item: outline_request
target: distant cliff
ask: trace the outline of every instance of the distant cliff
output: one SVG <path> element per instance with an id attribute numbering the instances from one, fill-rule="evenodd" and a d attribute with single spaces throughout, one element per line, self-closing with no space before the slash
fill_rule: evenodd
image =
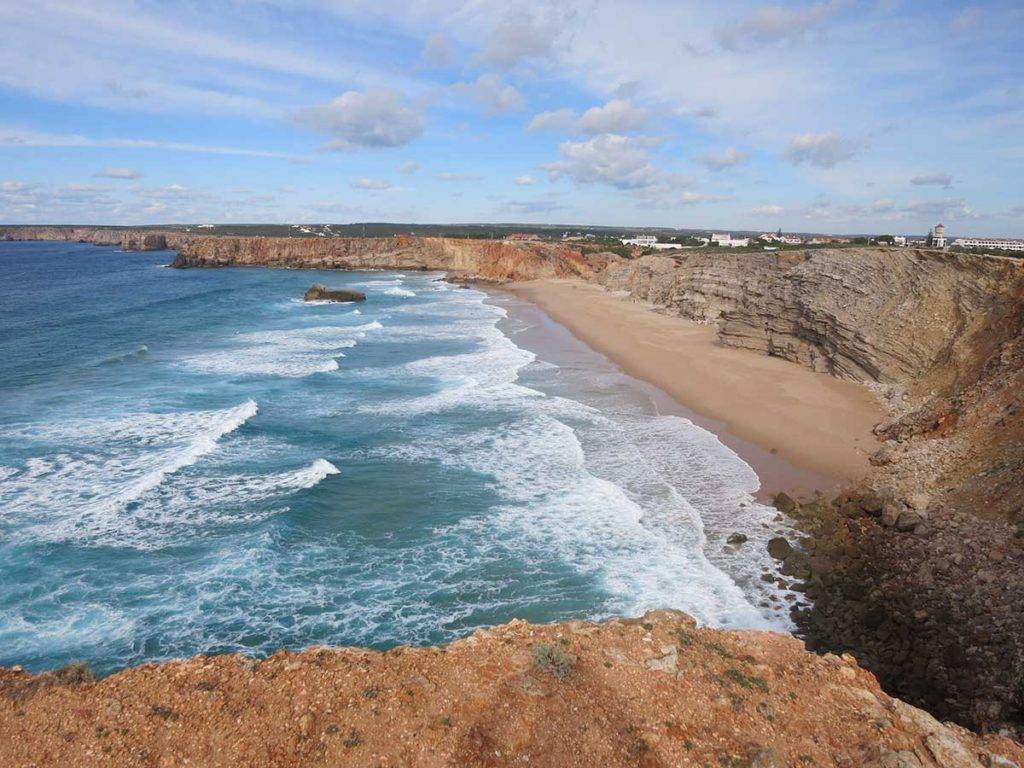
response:
<path id="1" fill-rule="evenodd" d="M 404 236 L 373 238 L 259 238 L 215 237 L 189 237 L 179 244 L 179 253 L 171 266 L 178 267 L 254 266 L 321 269 L 383 269 L 436 270 L 449 272 L 453 277 L 497 282 L 562 277 L 592 277 L 593 267 L 577 250 L 550 243 L 414 237 Z"/>

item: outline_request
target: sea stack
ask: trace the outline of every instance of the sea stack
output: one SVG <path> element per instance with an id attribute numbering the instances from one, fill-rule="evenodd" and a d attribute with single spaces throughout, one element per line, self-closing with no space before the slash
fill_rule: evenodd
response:
<path id="1" fill-rule="evenodd" d="M 325 301 L 346 302 L 363 301 L 367 298 L 364 293 L 358 291 L 346 289 L 329 289 L 325 286 L 321 284 L 313 284 L 306 292 L 304 296 L 304 301 Z"/>

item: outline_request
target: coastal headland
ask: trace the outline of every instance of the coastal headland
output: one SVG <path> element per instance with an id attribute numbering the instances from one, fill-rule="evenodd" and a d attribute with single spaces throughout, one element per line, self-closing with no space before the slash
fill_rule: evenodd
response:
<path id="1" fill-rule="evenodd" d="M 796 616 L 802 635 L 816 651 L 849 652 L 881 681 L 884 690 L 967 726 L 1019 734 L 1024 726 L 1024 426 L 1024 266 L 1019 260 L 901 248 L 853 248 L 745 254 L 706 250 L 631 259 L 568 245 L 437 238 L 267 238 L 213 237 L 172 232 L 38 227 L 0 229 L 2 239 L 58 239 L 121 245 L 125 250 L 176 249 L 175 267 L 245 266 L 299 268 L 441 270 L 454 280 L 500 284 L 538 302 L 551 316 L 632 374 L 655 384 L 740 438 L 844 484 L 841 493 L 814 496 L 800 487 L 777 503 L 806 533 L 784 553 L 786 574 L 801 583 L 814 605 Z M 851 758 L 845 765 L 1008 765 L 982 759 L 976 745 L 958 758 L 929 756 L 924 747 L 890 748 L 912 757 Z M 497 738 L 491 725 L 470 728 L 464 742 L 501 749 L 512 730 Z M 586 695 L 604 699 L 609 714 L 626 705 L 610 686 Z M 160 679 L 183 667 L 161 665 L 120 673 Z M 54 696 L 87 696 L 107 682 L 54 690 Z M 651 765 L 672 763 L 674 752 L 661 753 L 644 738 Z M 534 706 L 547 710 L 565 705 L 565 698 L 541 694 Z M 396 651 L 364 663 L 388 667 L 394 655 L 434 651 Z M 843 696 L 822 683 L 814 696 Z M 557 626 L 534 630 L 538 637 L 561 631 Z M 775 732 L 783 718 L 757 725 Z M 778 673 L 778 659 L 764 665 Z"/>

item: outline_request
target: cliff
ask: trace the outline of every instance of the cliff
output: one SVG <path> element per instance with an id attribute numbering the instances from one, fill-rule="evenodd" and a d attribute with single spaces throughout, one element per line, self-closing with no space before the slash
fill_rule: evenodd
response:
<path id="1" fill-rule="evenodd" d="M 796 513 L 807 534 L 786 569 L 802 581 L 813 607 L 796 615 L 803 633 L 815 649 L 853 652 L 890 690 L 945 716 L 979 728 L 1011 728 L 1024 733 L 1024 533 L 1024 261 L 928 251 L 877 248 L 754 254 L 696 252 L 677 257 L 650 256 L 611 264 L 598 278 L 608 289 L 621 290 L 663 312 L 715 325 L 720 343 L 751 349 L 875 387 L 892 415 L 875 429 L 883 445 L 864 468 L 864 480 L 834 500 L 816 498 L 797 506 Z"/>
<path id="2" fill-rule="evenodd" d="M 566 277 L 589 277 L 592 272 L 591 266 L 576 250 L 552 244 L 536 242 L 515 242 L 397 236 L 385 238 L 282 238 L 192 237 L 181 243 L 179 253 L 172 266 L 179 267 L 251 266 L 353 270 L 370 269 L 436 270 L 450 272 L 452 277 L 498 282 L 509 280 Z"/>
<path id="3" fill-rule="evenodd" d="M 384 653 L 348 648 L 280 652 L 261 662 L 238 656 L 199 657 L 130 669 L 96 682 L 82 668 L 36 676 L 14 670 L 0 670 L 0 764 L 14 768 L 39 765 L 108 766 L 198 765 L 203 766 L 537 766 L 817 766 L 981 768 L 1024 764 L 1024 749 L 1006 738 L 977 736 L 884 694 L 873 677 L 848 657 L 810 655 L 794 638 L 778 634 L 700 629 L 683 613 L 659 610 L 636 620 L 612 620 L 603 624 L 576 622 L 539 626 L 520 621 L 478 632 L 443 648 L 397 648 Z"/>
<path id="4" fill-rule="evenodd" d="M 907 384 L 938 371 L 955 375 L 955 368 L 974 358 L 978 333 L 985 333 L 989 319 L 1012 302 L 1014 286 L 1024 285 L 1024 272 L 1016 261 L 906 249 L 867 248 L 758 253 L 699 251 L 678 257 L 652 256 L 611 264 L 599 279 L 610 290 L 624 290 L 666 312 L 701 322 L 717 324 L 720 343 L 781 357 L 836 376 L 858 381 Z"/>

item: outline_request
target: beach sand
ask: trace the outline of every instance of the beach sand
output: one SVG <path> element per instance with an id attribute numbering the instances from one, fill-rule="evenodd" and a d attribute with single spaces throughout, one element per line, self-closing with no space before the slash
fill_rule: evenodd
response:
<path id="1" fill-rule="evenodd" d="M 761 497 L 783 490 L 791 493 L 832 492 L 868 469 L 867 458 L 878 446 L 871 429 L 885 414 L 873 394 L 863 386 L 809 370 L 788 361 L 718 345 L 713 327 L 662 314 L 649 306 L 578 280 L 541 280 L 502 286 L 515 295 L 533 302 L 583 342 L 618 365 L 623 371 L 664 391 L 682 407 L 682 414 L 714 433 L 754 468 L 762 482 Z"/>

